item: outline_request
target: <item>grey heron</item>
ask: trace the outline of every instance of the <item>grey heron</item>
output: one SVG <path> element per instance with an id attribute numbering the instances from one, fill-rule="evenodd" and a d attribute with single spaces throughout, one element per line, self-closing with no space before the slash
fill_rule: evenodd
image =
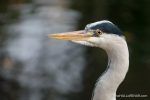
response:
<path id="1" fill-rule="evenodd" d="M 101 48 L 105 50 L 108 56 L 109 61 L 108 62 L 108 67 L 104 73 L 98 80 L 96 84 L 93 95 L 92 100 L 116 100 L 116 92 L 118 87 L 124 79 L 128 70 L 129 64 L 129 56 L 128 47 L 124 35 L 123 37 L 123 32 L 114 24 L 111 22 L 107 20 L 104 20 L 100 21 L 86 25 L 85 29 L 83 30 L 71 32 L 62 33 L 58 34 L 51 34 L 50 33 L 49 38 L 61 39 L 62 40 L 68 40 L 77 43 L 93 47 L 96 47 Z"/>

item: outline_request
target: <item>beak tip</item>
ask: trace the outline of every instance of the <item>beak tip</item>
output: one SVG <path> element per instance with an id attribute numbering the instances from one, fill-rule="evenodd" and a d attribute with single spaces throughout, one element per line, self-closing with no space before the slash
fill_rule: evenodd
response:
<path id="1" fill-rule="evenodd" d="M 53 36 L 50 34 L 49 33 L 48 38 L 51 38 Z"/>
<path id="2" fill-rule="evenodd" d="M 49 33 L 48 38 L 54 38 L 55 36 L 55 34 L 50 34 Z"/>
<path id="3" fill-rule="evenodd" d="M 89 37 L 85 34 L 82 33 L 84 33 L 83 29 L 82 31 L 75 31 L 71 32 L 63 33 L 56 34 L 58 33 L 54 34 L 49 34 L 48 37 L 49 38 L 57 39 L 62 40 L 84 40 L 82 39 Z"/>

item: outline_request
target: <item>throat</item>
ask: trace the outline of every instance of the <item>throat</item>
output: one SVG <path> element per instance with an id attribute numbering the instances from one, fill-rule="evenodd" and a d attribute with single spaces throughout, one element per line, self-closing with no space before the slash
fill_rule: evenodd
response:
<path id="1" fill-rule="evenodd" d="M 124 45 L 120 46 L 120 48 L 118 47 L 116 51 L 116 48 L 111 48 L 111 50 L 106 50 L 106 51 L 108 55 L 109 60 L 107 69 L 106 70 L 103 75 L 99 78 L 94 91 L 93 100 L 116 100 L 116 93 L 117 89 L 121 83 L 124 79 L 128 70 L 129 62 L 129 56 L 128 49 L 126 43 Z"/>

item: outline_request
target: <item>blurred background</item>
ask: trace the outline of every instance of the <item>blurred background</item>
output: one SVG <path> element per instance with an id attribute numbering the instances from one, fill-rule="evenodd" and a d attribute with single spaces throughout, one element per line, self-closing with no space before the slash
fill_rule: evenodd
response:
<path id="1" fill-rule="evenodd" d="M 93 90 L 95 82 L 105 69 L 107 65 L 107 55 L 103 50 L 96 48 L 92 48 L 64 41 L 61 41 L 50 39 L 46 36 L 51 33 L 62 32 L 84 29 L 86 24 L 105 19 L 109 20 L 118 25 L 123 31 L 125 36 L 126 36 L 129 47 L 130 55 L 130 68 L 125 80 L 120 86 L 117 92 L 118 95 L 122 94 L 147 95 L 147 97 L 141 98 L 125 98 L 117 97 L 117 100 L 150 100 L 150 0 L 1 0 L 0 3 L 0 100 L 91 100 Z"/>

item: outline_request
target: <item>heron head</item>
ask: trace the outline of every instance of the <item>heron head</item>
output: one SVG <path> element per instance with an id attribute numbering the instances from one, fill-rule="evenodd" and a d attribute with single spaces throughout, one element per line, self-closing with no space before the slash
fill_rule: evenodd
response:
<path id="1" fill-rule="evenodd" d="M 63 40 L 70 40 L 70 41 L 85 45 L 89 46 L 105 48 L 107 46 L 112 45 L 112 43 L 118 42 L 119 39 L 122 38 L 123 35 L 121 30 L 114 24 L 112 22 L 105 20 L 101 20 L 103 21 L 100 21 L 86 25 L 85 29 L 80 31 L 69 32 L 56 34 L 50 34 L 49 37 L 52 38 Z"/>

